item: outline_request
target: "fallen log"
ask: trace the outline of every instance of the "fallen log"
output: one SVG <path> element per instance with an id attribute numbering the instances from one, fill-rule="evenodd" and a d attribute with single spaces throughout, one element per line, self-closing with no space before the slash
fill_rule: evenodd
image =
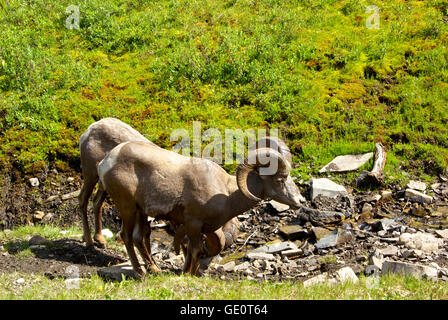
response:
<path id="1" fill-rule="evenodd" d="M 376 148 L 375 161 L 372 171 L 364 171 L 356 178 L 355 183 L 358 188 L 363 188 L 367 186 L 379 186 L 383 184 L 384 180 L 384 169 L 387 157 L 386 152 L 384 146 L 380 143 L 375 144 Z"/>

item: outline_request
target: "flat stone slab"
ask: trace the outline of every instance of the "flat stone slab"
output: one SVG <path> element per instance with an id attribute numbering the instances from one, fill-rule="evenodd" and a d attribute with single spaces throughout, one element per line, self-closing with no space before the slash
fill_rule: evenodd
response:
<path id="1" fill-rule="evenodd" d="M 445 229 L 441 230 L 436 230 L 435 233 L 440 236 L 440 237 L 444 239 L 448 239 L 448 229 Z"/>
<path id="2" fill-rule="evenodd" d="M 289 209 L 290 208 L 289 205 L 283 204 L 274 200 L 272 200 L 268 202 L 277 212 L 281 212 Z"/>
<path id="3" fill-rule="evenodd" d="M 254 252 L 252 251 L 245 254 L 248 259 L 255 260 L 259 260 L 257 259 L 264 260 L 275 260 L 275 258 L 273 254 L 260 252 Z"/>
<path id="4" fill-rule="evenodd" d="M 292 239 L 305 238 L 309 236 L 308 231 L 301 226 L 301 225 L 296 224 L 292 224 L 290 225 L 286 225 L 279 227 L 279 232 L 286 236 L 288 239 Z"/>
<path id="5" fill-rule="evenodd" d="M 389 273 L 402 274 L 407 275 L 411 275 L 415 277 L 437 278 L 438 274 L 438 270 L 436 268 L 422 265 L 418 264 L 414 264 L 402 262 L 392 261 L 384 261 L 382 268 L 382 274 Z"/>
<path id="6" fill-rule="evenodd" d="M 420 191 L 425 191 L 427 187 L 426 183 L 420 181 L 410 180 L 408 184 L 407 185 L 408 188 Z"/>
<path id="7" fill-rule="evenodd" d="M 405 197 L 411 201 L 425 204 L 429 204 L 433 202 L 433 198 L 420 192 L 416 191 L 412 189 L 406 189 L 405 192 Z"/>
<path id="8" fill-rule="evenodd" d="M 371 159 L 374 153 L 370 151 L 369 153 L 354 155 L 346 155 L 338 156 L 329 163 L 322 168 L 319 172 L 341 172 L 357 170 L 368 161 Z"/>
<path id="9" fill-rule="evenodd" d="M 326 178 L 319 178 L 317 179 L 312 179 L 312 182 L 311 197 L 313 201 L 318 195 L 321 195 L 332 198 L 336 197 L 341 194 L 343 195 L 347 195 L 348 194 L 346 188 Z"/>
<path id="10" fill-rule="evenodd" d="M 259 252 L 270 253 L 272 254 L 281 252 L 287 250 L 293 249 L 297 249 L 297 246 L 292 242 L 288 241 L 284 241 L 284 242 L 273 243 L 271 244 L 259 247 L 251 251 L 252 252 Z"/>
<path id="11" fill-rule="evenodd" d="M 319 240 L 315 245 L 316 248 L 319 249 L 323 249 L 333 247 L 337 245 L 338 243 L 338 232 L 336 228 L 333 232 L 326 236 L 320 239 Z"/>
<path id="12" fill-rule="evenodd" d="M 128 261 L 123 263 L 109 267 L 104 268 L 100 269 L 97 271 L 98 275 L 104 278 L 111 280 L 118 281 L 122 281 L 123 277 L 122 276 L 127 279 L 131 278 L 135 278 L 135 276 L 132 265 L 130 261 Z M 141 264 L 141 266 L 144 270 L 144 264 Z"/>

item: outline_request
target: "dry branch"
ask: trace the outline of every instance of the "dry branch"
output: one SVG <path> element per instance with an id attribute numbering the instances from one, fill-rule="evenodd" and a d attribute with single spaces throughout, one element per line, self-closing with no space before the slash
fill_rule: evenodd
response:
<path id="1" fill-rule="evenodd" d="M 384 169 L 386 161 L 387 155 L 384 146 L 380 143 L 376 143 L 376 152 L 374 165 L 372 171 L 368 172 L 369 171 L 364 171 L 357 177 L 356 182 L 356 186 L 360 188 L 370 185 L 379 186 L 384 182 Z"/>

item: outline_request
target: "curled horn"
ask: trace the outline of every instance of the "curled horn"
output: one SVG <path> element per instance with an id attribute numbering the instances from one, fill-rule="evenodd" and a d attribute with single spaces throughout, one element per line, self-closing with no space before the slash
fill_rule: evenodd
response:
<path id="1" fill-rule="evenodd" d="M 279 138 L 270 136 L 266 136 L 259 139 L 256 144 L 257 148 L 261 148 L 265 147 L 273 149 L 277 151 L 284 156 L 284 158 L 288 161 L 291 166 L 292 164 L 292 156 L 290 150 L 286 144 Z"/>
<path id="2" fill-rule="evenodd" d="M 206 237 L 203 244 L 204 253 L 206 257 L 212 257 L 218 255 L 224 248 L 226 240 L 225 236 L 222 230 L 220 229 L 219 229 L 215 231 L 208 233 L 205 234 Z"/>
<path id="3" fill-rule="evenodd" d="M 277 174 L 282 174 L 288 175 L 291 168 L 289 164 L 282 155 L 278 152 L 272 149 L 268 148 L 260 148 L 262 149 L 257 149 L 249 153 L 249 155 L 245 158 L 244 163 L 239 165 L 236 171 L 236 177 L 238 186 L 241 191 L 245 196 L 254 201 L 263 201 L 254 195 L 248 190 L 247 183 L 247 178 L 250 172 L 260 167 L 268 167 L 269 164 L 260 164 L 260 158 L 268 158 L 272 161 L 277 161 L 278 167 Z M 249 164 L 247 159 L 255 159 L 255 164 Z"/>
<path id="4" fill-rule="evenodd" d="M 236 240 L 238 236 L 239 230 L 239 222 L 238 218 L 234 217 L 234 218 L 225 223 L 222 228 L 225 238 L 225 247 L 230 247 Z"/>

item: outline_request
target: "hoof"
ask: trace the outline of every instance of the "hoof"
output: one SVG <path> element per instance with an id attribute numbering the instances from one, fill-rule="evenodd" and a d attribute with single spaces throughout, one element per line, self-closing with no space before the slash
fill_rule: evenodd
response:
<path id="1" fill-rule="evenodd" d="M 102 248 L 106 248 L 107 246 L 107 242 L 103 235 L 99 234 L 101 235 L 95 235 L 94 237 L 95 243 L 98 247 Z"/>
<path id="2" fill-rule="evenodd" d="M 134 278 L 138 280 L 142 280 L 145 276 L 145 272 L 141 271 L 137 272 L 134 270 Z"/>
<path id="3" fill-rule="evenodd" d="M 150 266 L 146 266 L 147 271 L 153 273 L 160 273 L 161 271 L 161 270 L 158 266 L 154 265 L 148 265 Z"/>
<path id="4" fill-rule="evenodd" d="M 86 244 L 86 247 L 90 247 L 94 246 L 94 243 L 90 236 L 86 237 L 87 236 L 83 235 L 83 242 L 87 243 Z"/>

